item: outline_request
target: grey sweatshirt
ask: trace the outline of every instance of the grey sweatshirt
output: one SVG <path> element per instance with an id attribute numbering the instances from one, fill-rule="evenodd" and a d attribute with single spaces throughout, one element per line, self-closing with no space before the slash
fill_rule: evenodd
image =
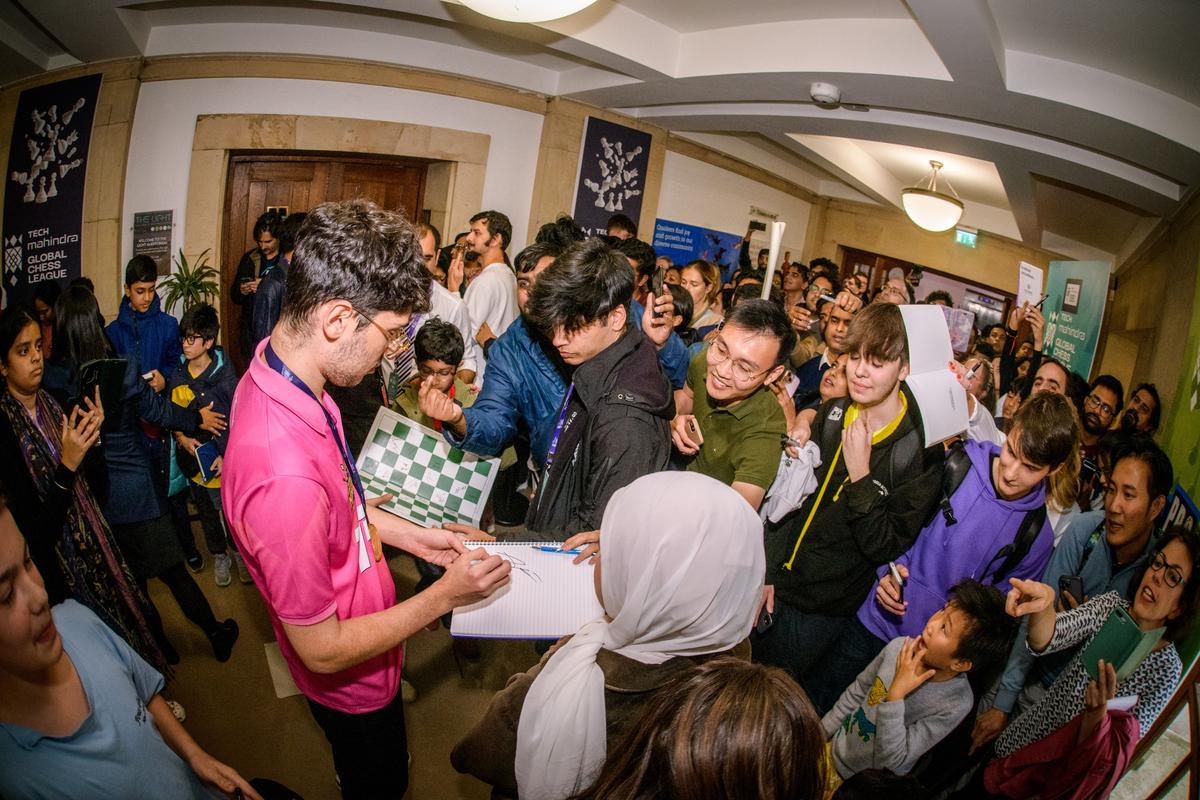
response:
<path id="1" fill-rule="evenodd" d="M 972 693 L 965 673 L 943 682 L 926 682 L 902 701 L 890 702 L 885 699 L 895 673 L 897 657 L 906 639 L 899 637 L 892 640 L 843 693 L 835 705 L 822 719 L 825 736 L 831 741 L 834 764 L 840 776 L 846 778 L 868 768 L 889 769 L 900 775 L 908 774 L 922 755 L 956 727 L 972 709 Z"/>

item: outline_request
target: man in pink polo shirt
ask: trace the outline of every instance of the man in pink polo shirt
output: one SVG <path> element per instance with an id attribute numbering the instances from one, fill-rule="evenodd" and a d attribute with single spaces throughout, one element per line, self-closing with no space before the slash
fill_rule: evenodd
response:
<path id="1" fill-rule="evenodd" d="M 407 745 L 400 693 L 401 645 L 407 637 L 455 607 L 483 598 L 507 582 L 510 564 L 481 550 L 468 551 L 457 533 L 421 528 L 377 508 L 366 498 L 345 439 L 338 407 L 324 390 L 326 385 L 353 386 L 375 367 L 386 352 L 395 353 L 411 313 L 426 310 L 428 277 L 414 227 L 402 217 L 363 200 L 323 204 L 312 210 L 299 231 L 280 319 L 270 337 L 260 344 L 234 395 L 231 434 L 224 461 L 222 496 L 235 541 L 268 607 L 279 646 L 293 676 L 330 743 L 344 798 L 396 798 L 407 787 Z M 429 590 L 397 605 L 392 577 L 382 554 L 381 541 L 448 569 Z"/>

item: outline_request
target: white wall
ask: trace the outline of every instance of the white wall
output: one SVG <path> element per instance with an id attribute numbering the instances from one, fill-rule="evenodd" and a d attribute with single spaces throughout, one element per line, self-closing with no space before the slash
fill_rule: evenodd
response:
<path id="1" fill-rule="evenodd" d="M 526 240 L 543 115 L 444 95 L 366 85 L 304 80 L 241 78 L 149 82 L 141 86 L 132 130 L 123 204 L 122 252 L 124 261 L 132 256 L 132 228 L 134 212 L 170 209 L 175 211 L 172 254 L 182 246 L 191 150 L 198 114 L 296 114 L 353 118 L 426 125 L 488 134 L 491 138 L 482 204 L 507 214 L 512 222 L 514 243 Z"/>
<path id="2" fill-rule="evenodd" d="M 731 233 L 744 233 L 750 218 L 749 211 L 751 205 L 779 214 L 779 220 L 786 223 L 783 249 L 791 251 L 793 260 L 799 260 L 805 241 L 811 205 L 805 201 L 736 174 L 695 159 L 667 151 L 657 217 Z M 756 233 L 752 241 L 751 256 L 760 248 L 769 244 L 765 233 Z"/>

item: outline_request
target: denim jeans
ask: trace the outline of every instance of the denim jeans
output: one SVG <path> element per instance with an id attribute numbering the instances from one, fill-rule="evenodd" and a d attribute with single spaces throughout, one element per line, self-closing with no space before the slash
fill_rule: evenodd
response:
<path id="1" fill-rule="evenodd" d="M 800 681 L 819 714 L 823 715 L 833 708 L 840 696 L 871 663 L 888 643 L 871 633 L 856 616 L 843 620 L 841 634 L 830 646 L 820 667 L 810 670 Z"/>

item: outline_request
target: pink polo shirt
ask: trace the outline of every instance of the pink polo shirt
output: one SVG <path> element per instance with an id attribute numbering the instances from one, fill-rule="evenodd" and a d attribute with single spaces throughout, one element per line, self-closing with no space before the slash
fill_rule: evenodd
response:
<path id="1" fill-rule="evenodd" d="M 262 342 L 235 392 L 231 412 L 232 424 L 222 475 L 222 501 L 238 547 L 266 603 L 280 649 L 300 692 L 317 703 L 349 714 L 377 710 L 393 700 L 400 681 L 401 653 L 400 647 L 335 674 L 317 674 L 307 669 L 290 644 L 281 623 L 310 626 L 335 614 L 342 620 L 382 611 L 395 604 L 395 587 L 385 559 L 360 572 L 359 547 L 354 534 L 356 509 L 348 499 L 348 483 L 339 449 L 315 400 L 265 364 Z M 344 438 L 339 409 L 326 392 L 322 399 Z"/>

